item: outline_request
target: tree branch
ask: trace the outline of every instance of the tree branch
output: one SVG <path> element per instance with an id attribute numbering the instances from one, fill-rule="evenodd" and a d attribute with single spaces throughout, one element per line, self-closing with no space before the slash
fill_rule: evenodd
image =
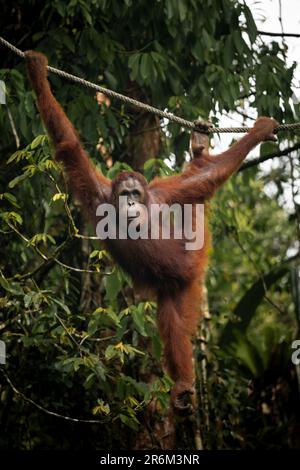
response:
<path id="1" fill-rule="evenodd" d="M 296 150 L 300 149 L 300 143 L 298 143 L 291 147 L 288 147 L 285 149 L 281 151 L 270 154 L 264 155 L 245 162 L 240 168 L 238 171 L 242 171 L 249 168 L 257 165 L 270 159 L 287 155 L 292 152 Z"/>
<path id="2" fill-rule="evenodd" d="M 4 376 L 7 382 L 15 394 L 21 398 L 25 402 L 29 403 L 41 411 L 47 414 L 67 421 L 71 421 L 76 423 L 99 424 L 107 423 L 109 421 L 106 419 L 99 420 L 93 419 L 84 419 L 74 418 L 57 413 L 49 410 L 45 408 L 31 399 L 26 396 L 15 387 L 10 378 L 3 368 L 0 368 L 0 371 Z"/>
<path id="3" fill-rule="evenodd" d="M 279 37 L 300 37 L 300 34 L 294 33 L 280 33 L 270 32 L 262 31 L 258 31 L 258 34 L 266 36 Z"/>

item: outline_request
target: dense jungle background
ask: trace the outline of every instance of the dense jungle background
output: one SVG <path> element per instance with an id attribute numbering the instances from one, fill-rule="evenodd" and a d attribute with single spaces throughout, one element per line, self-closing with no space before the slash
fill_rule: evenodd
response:
<path id="1" fill-rule="evenodd" d="M 247 164 L 219 191 L 211 205 L 211 228 L 213 235 L 210 266 L 207 276 L 204 316 L 195 339 L 195 363 L 197 378 L 197 413 L 188 419 L 175 418 L 167 411 L 171 382 L 162 369 L 162 347 L 155 322 L 156 305 L 137 296 L 127 275 L 115 265 L 94 236 L 67 190 L 60 169 L 51 156 L 51 148 L 36 107 L 22 58 L 0 45 L 0 79 L 6 84 L 6 98 L 0 106 L 0 339 L 6 345 L 6 364 L 0 364 L 0 449 L 200 449 L 272 449 L 300 447 L 299 367 L 291 361 L 293 341 L 300 338 L 299 273 L 300 215 L 299 182 L 299 132 L 280 132 L 277 143 L 266 143 L 257 148 Z M 268 41 L 258 30 L 247 2 L 234 0 L 45 0 L 18 0 L 1 4 L 1 36 L 22 50 L 33 49 L 45 52 L 51 65 L 190 120 L 205 118 L 218 125 L 220 116 L 234 116 L 230 124 L 252 123 L 257 115 L 272 116 L 281 123 L 300 122 L 295 66 L 287 61 L 288 48 L 283 35 Z M 147 178 L 179 172 L 188 156 L 189 132 L 178 125 L 107 98 L 52 74 L 49 78 L 55 94 L 79 132 L 84 145 L 96 165 L 110 178 L 130 167 L 141 170 Z M 211 146 L 224 145 L 224 135 L 215 135 Z M 229 141 L 238 138 L 239 134 L 230 134 Z"/>

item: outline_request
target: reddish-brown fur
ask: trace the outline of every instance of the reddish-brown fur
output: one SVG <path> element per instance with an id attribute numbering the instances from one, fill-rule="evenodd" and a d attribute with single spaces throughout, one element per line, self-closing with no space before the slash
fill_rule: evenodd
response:
<path id="1" fill-rule="evenodd" d="M 201 203 L 210 198 L 218 187 L 228 179 L 238 168 L 249 151 L 262 141 L 275 138 L 273 132 L 277 124 L 274 120 L 267 118 L 258 118 L 253 129 L 227 151 L 218 156 L 210 156 L 208 152 L 208 138 L 197 132 L 192 135 L 192 149 L 194 158 L 181 175 L 164 178 L 156 178 L 148 185 L 145 179 L 138 173 L 123 173 L 112 182 L 97 171 L 82 148 L 76 132 L 58 103 L 53 96 L 47 78 L 47 59 L 41 54 L 29 50 L 26 54 L 28 72 L 33 87 L 36 93 L 40 113 L 56 149 L 56 158 L 62 162 L 73 193 L 87 211 L 90 219 L 95 223 L 95 212 L 98 205 L 103 202 L 112 202 L 116 204 L 118 184 L 131 175 L 135 176 L 146 190 L 147 204 L 156 203 Z M 184 241 L 172 239 L 168 240 L 109 240 L 107 244 L 116 260 L 130 273 L 136 283 L 153 289 L 157 292 L 158 308 L 158 324 L 164 343 L 166 363 L 170 375 L 175 383 L 172 392 L 173 405 L 179 409 L 187 411 L 191 405 L 185 403 L 186 394 L 192 393 L 194 381 L 191 338 L 195 330 L 200 315 L 201 287 L 208 259 L 209 233 L 206 225 L 204 247 L 196 251 L 186 251 Z"/>

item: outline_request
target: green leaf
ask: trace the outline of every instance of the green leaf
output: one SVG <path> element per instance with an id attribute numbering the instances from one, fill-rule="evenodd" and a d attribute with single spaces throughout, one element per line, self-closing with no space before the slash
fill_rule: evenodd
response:
<path id="1" fill-rule="evenodd" d="M 15 160 L 18 162 L 23 159 L 26 159 L 27 155 L 27 152 L 24 150 L 19 150 L 15 152 L 8 158 L 7 163 L 8 164 L 9 164 Z"/>
<path id="2" fill-rule="evenodd" d="M 105 284 L 107 296 L 108 297 L 110 301 L 114 301 L 117 297 L 121 289 L 122 285 L 119 274 L 117 269 L 115 269 L 111 274 L 106 276 L 105 280 Z"/>
<path id="3" fill-rule="evenodd" d="M 138 425 L 139 423 L 137 419 L 136 418 L 134 419 L 123 414 L 120 414 L 119 417 L 123 424 L 127 425 L 127 426 L 136 431 L 138 430 Z"/>
<path id="4" fill-rule="evenodd" d="M 48 298 L 52 300 L 52 301 L 63 309 L 67 314 L 71 314 L 69 307 L 60 300 L 58 300 L 58 299 L 51 296 L 48 296 Z"/>
<path id="5" fill-rule="evenodd" d="M 166 0 L 165 5 L 165 7 L 167 15 L 168 20 L 170 20 L 174 15 L 174 10 L 173 1 L 171 0 Z"/>
<path id="6" fill-rule="evenodd" d="M 93 250 L 90 254 L 89 256 L 91 259 L 99 256 L 99 250 Z"/>
<path id="7" fill-rule="evenodd" d="M 23 220 L 20 214 L 17 213 L 13 211 L 11 212 L 5 212 L 1 214 L 2 218 L 8 222 L 16 223 L 20 225 L 23 223 Z"/>
<path id="8" fill-rule="evenodd" d="M 128 61 L 128 66 L 131 71 L 130 76 L 132 80 L 136 80 L 139 74 L 140 69 L 139 66 L 141 55 L 140 53 L 136 53 L 131 55 Z"/>
<path id="9" fill-rule="evenodd" d="M 115 76 L 107 70 L 104 73 L 104 75 L 108 83 L 111 88 L 116 89 L 118 85 L 118 82 Z"/>
<path id="10" fill-rule="evenodd" d="M 15 196 L 12 194 L 7 192 L 0 195 L 0 199 L 3 198 L 10 202 L 12 205 L 18 208 L 20 208 L 20 206 L 17 202 L 17 200 Z"/>
<path id="11" fill-rule="evenodd" d="M 245 3 L 244 6 L 244 13 L 246 18 L 247 26 L 247 32 L 249 36 L 251 42 L 254 43 L 256 39 L 258 32 L 257 33 L 257 28 L 250 9 L 249 8 Z"/>
<path id="12" fill-rule="evenodd" d="M 145 312 L 142 310 L 144 309 L 134 308 L 132 312 L 132 315 L 133 321 L 137 329 L 142 336 L 147 336 L 147 334 L 145 330 Z"/>
<path id="13" fill-rule="evenodd" d="M 211 35 L 209 35 L 207 31 L 205 30 L 207 29 L 203 29 L 202 31 L 203 41 L 206 45 L 206 46 L 208 49 L 212 47 L 213 45 L 213 40 Z"/>
<path id="14" fill-rule="evenodd" d="M 144 53 L 146 54 L 142 54 L 141 61 L 140 69 L 141 75 L 144 80 L 149 79 L 151 74 L 150 73 L 150 65 L 151 59 L 149 55 L 150 54 Z"/>
<path id="15" fill-rule="evenodd" d="M 236 344 L 234 346 L 235 356 L 239 358 L 243 363 L 250 371 L 253 376 L 258 377 L 263 372 L 264 368 L 261 356 L 256 348 L 242 333 L 236 332 L 235 335 Z"/>
<path id="16" fill-rule="evenodd" d="M 265 291 L 289 272 L 288 267 L 283 264 L 264 275 L 253 284 L 245 293 L 234 309 L 234 318 L 240 321 L 231 321 L 226 324 L 220 339 L 220 346 L 223 348 L 233 341 L 236 334 L 240 332 L 245 332 L 260 303 L 261 303 L 265 295 Z"/>
<path id="17" fill-rule="evenodd" d="M 244 51 L 243 43 L 241 33 L 238 31 L 234 31 L 232 37 L 233 35 L 233 41 L 239 54 L 242 55 Z"/>
<path id="18" fill-rule="evenodd" d="M 153 354 L 156 360 L 160 360 L 161 359 L 162 351 L 162 343 L 159 335 L 158 332 L 154 332 L 156 333 L 152 336 L 152 346 Z"/>
<path id="19" fill-rule="evenodd" d="M 32 150 L 36 148 L 44 143 L 46 139 L 46 136 L 44 135 L 39 135 L 32 141 L 30 145 L 30 149 L 32 149 Z"/>
<path id="20" fill-rule="evenodd" d="M 201 63 L 203 62 L 203 53 L 202 44 L 200 40 L 201 39 L 197 39 L 197 40 L 193 45 L 191 49 L 191 51 L 194 57 Z"/>
<path id="21" fill-rule="evenodd" d="M 232 65 L 232 63 L 234 57 L 233 50 L 232 39 L 230 35 L 226 37 L 225 44 L 223 51 L 224 65 L 227 69 L 228 68 Z"/>
<path id="22" fill-rule="evenodd" d="M 181 22 L 185 21 L 187 12 L 187 6 L 185 0 L 178 0 L 178 5 L 179 17 Z"/>
<path id="23" fill-rule="evenodd" d="M 108 361 L 117 356 L 118 356 L 118 351 L 116 350 L 114 345 L 110 345 L 106 348 L 105 353 L 105 357 Z"/>
<path id="24" fill-rule="evenodd" d="M 24 173 L 16 177 L 12 180 L 10 181 L 8 185 L 11 190 L 13 188 L 29 177 L 28 173 L 26 172 L 24 172 Z"/>
<path id="25" fill-rule="evenodd" d="M 19 283 L 15 282 L 8 282 L 6 278 L 0 277 L 0 284 L 2 287 L 4 289 L 14 295 L 19 296 L 25 296 L 24 291 L 22 287 Z"/>
<path id="26" fill-rule="evenodd" d="M 64 34 L 62 40 L 63 44 L 66 45 L 69 50 L 73 53 L 75 53 L 75 44 L 67 34 Z"/>

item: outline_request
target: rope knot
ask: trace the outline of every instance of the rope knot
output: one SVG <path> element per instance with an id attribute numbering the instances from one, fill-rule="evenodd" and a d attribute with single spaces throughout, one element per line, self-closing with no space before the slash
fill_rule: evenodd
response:
<path id="1" fill-rule="evenodd" d="M 196 120 L 194 122 L 193 120 L 194 127 L 194 131 L 199 133 L 208 135 L 213 132 L 212 131 L 213 126 L 211 122 L 208 121 Z"/>

